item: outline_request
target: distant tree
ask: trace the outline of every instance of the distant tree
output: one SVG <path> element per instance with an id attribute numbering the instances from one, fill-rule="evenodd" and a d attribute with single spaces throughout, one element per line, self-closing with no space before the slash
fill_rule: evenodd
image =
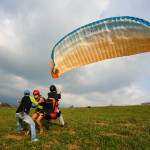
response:
<path id="1" fill-rule="evenodd" d="M 0 107 L 10 107 L 12 106 L 7 103 L 2 103 L 1 102 Z"/>
<path id="2" fill-rule="evenodd" d="M 68 108 L 71 108 L 75 106 L 72 105 Z"/>
<path id="3" fill-rule="evenodd" d="M 113 104 L 109 104 L 109 106 L 113 106 Z"/>
<path id="4" fill-rule="evenodd" d="M 144 102 L 146 103 L 142 103 L 142 105 L 150 105 L 150 102 Z"/>

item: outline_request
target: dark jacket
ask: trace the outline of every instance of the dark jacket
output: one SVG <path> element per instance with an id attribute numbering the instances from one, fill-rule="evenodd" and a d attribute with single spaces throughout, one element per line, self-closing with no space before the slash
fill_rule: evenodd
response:
<path id="1" fill-rule="evenodd" d="M 27 114 L 29 114 L 32 103 L 36 102 L 36 100 L 32 97 L 25 95 L 22 99 L 20 104 L 16 112 L 16 113 L 25 112 Z M 42 106 L 38 105 L 35 105 L 39 108 L 42 109 Z"/>
<path id="2" fill-rule="evenodd" d="M 48 98 L 54 98 L 58 103 L 59 99 L 61 99 L 61 94 L 59 94 L 55 92 L 49 92 L 48 94 Z"/>

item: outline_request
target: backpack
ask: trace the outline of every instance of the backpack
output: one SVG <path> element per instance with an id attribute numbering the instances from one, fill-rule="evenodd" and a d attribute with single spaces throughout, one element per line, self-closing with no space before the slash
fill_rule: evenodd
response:
<path id="1" fill-rule="evenodd" d="M 46 108 L 44 113 L 45 119 L 56 119 L 57 117 L 57 116 L 58 102 L 53 98 L 48 98 L 46 102 Z"/>

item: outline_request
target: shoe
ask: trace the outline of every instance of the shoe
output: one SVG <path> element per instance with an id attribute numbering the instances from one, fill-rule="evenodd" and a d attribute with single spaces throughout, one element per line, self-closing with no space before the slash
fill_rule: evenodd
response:
<path id="1" fill-rule="evenodd" d="M 64 123 L 65 124 L 60 126 L 62 127 L 67 126 L 67 123 Z"/>
<path id="2" fill-rule="evenodd" d="M 30 141 L 34 142 L 39 141 L 39 139 L 35 138 L 36 139 Z"/>
<path id="3" fill-rule="evenodd" d="M 22 130 L 23 132 L 24 128 L 20 128 L 22 129 L 16 132 L 21 133 Z"/>
<path id="4" fill-rule="evenodd" d="M 22 131 L 17 131 L 18 134 L 22 133 L 20 132 Z"/>

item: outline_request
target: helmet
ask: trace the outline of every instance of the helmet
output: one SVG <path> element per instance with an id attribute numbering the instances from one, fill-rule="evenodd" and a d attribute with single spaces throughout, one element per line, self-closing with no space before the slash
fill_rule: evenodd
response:
<path id="1" fill-rule="evenodd" d="M 30 91 L 29 90 L 25 90 L 24 93 L 24 95 L 30 95 Z"/>
<path id="2" fill-rule="evenodd" d="M 33 95 L 40 95 L 40 92 L 38 90 L 34 90 L 33 93 Z"/>
<path id="3" fill-rule="evenodd" d="M 56 87 L 53 85 L 50 86 L 50 91 L 52 92 L 56 92 Z"/>

